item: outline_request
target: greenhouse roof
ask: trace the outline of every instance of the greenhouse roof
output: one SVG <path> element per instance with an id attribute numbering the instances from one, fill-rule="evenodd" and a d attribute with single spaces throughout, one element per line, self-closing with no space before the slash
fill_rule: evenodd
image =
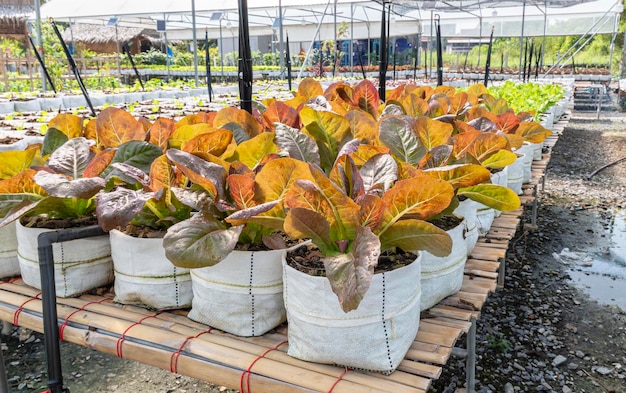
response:
<path id="1" fill-rule="evenodd" d="M 424 1 L 392 0 L 392 15 L 391 36 L 415 35 L 419 32 L 426 36 L 430 35 L 431 19 L 434 13 L 441 12 L 442 33 L 447 37 L 482 37 L 494 25 L 494 36 L 520 36 L 522 13 L 525 19 L 523 33 L 527 36 L 583 34 L 595 25 L 596 33 L 613 33 L 616 18 L 623 9 L 622 0 L 598 0 L 594 1 L 576 0 L 506 0 Z M 349 36 L 355 39 L 375 39 L 380 31 L 381 0 L 257 0 L 248 2 L 250 34 L 256 36 L 275 34 L 281 20 L 284 29 L 288 30 L 291 41 L 309 41 L 318 34 L 318 39 L 333 39 L 335 30 L 334 23 L 350 23 Z M 166 0 L 135 1 L 117 0 L 102 1 L 50 0 L 41 9 L 42 18 L 53 18 L 58 21 L 110 25 L 113 17 L 118 26 L 156 28 L 157 20 L 165 20 L 168 37 L 172 39 L 190 39 L 192 35 L 192 1 Z M 195 1 L 195 17 L 196 33 L 204 35 L 205 29 L 210 38 L 218 38 L 221 32 L 236 36 L 238 21 L 238 0 L 233 0 L 218 1 Z M 279 18 L 279 4 L 282 11 L 282 19 Z"/>

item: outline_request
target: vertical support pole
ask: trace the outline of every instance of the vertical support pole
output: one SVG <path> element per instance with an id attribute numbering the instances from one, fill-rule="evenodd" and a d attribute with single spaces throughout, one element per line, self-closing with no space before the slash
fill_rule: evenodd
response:
<path id="1" fill-rule="evenodd" d="M 597 88 L 598 92 L 597 97 L 598 97 L 597 102 L 597 106 L 596 119 L 599 119 L 600 117 L 601 107 L 602 97 L 604 92 L 602 86 L 598 86 Z"/>
<path id="2" fill-rule="evenodd" d="M 252 65 L 249 35 L 248 9 L 247 0 L 239 0 L 239 63 L 238 61 L 239 79 L 240 103 L 241 109 L 245 110 L 250 113 L 252 112 Z"/>
<path id="3" fill-rule="evenodd" d="M 40 2 L 40 0 L 35 0 L 34 2 L 35 6 L 36 24 L 37 45 L 36 49 L 39 53 L 42 59 L 44 59 L 43 46 L 43 41 L 41 25 Z M 43 71 L 43 67 L 40 65 L 40 73 L 42 85 L 42 92 L 46 92 L 47 87 L 46 86 L 46 77 Z"/>
<path id="4" fill-rule="evenodd" d="M 333 14 L 334 18 L 333 24 L 334 36 L 334 55 L 332 56 L 333 64 L 333 77 L 337 76 L 336 75 L 336 71 L 338 59 L 339 50 L 338 49 L 338 42 L 337 19 L 337 1 L 339 0 L 334 0 L 334 10 Z"/>
<path id="5" fill-rule="evenodd" d="M 440 16 L 436 14 L 436 22 L 437 50 L 437 86 L 441 86 L 443 83 L 443 73 L 442 42 L 441 31 L 440 20 Z"/>
<path id="6" fill-rule="evenodd" d="M 205 55 L 205 59 L 206 77 L 208 93 L 209 98 L 209 102 L 213 102 L 212 80 L 210 52 L 208 34 L 208 28 L 205 28 L 205 47 L 206 51 Z"/>
<path id="7" fill-rule="evenodd" d="M 120 49 L 120 48 L 118 32 L 118 23 L 116 20 L 115 24 L 115 28 L 116 46 L 116 57 L 117 65 L 118 77 L 120 80 L 120 84 L 122 80 L 121 68 Z"/>
<path id="8" fill-rule="evenodd" d="M 504 288 L 505 284 L 506 263 L 506 254 L 505 257 L 500 259 L 500 265 L 498 271 L 497 284 L 497 288 Z"/>
<path id="9" fill-rule="evenodd" d="M 354 18 L 351 17 L 350 26 L 351 33 L 350 34 L 349 50 L 350 54 L 350 76 L 354 76 L 353 68 L 354 64 L 354 47 L 353 43 L 354 39 Z M 350 2 L 350 15 L 354 15 L 354 4 Z"/>
<path id="10" fill-rule="evenodd" d="M 610 48 L 609 65 L 609 74 L 611 74 L 612 68 L 612 61 L 614 50 L 615 44 L 615 40 L 619 24 L 619 22 L 620 14 L 616 14 L 615 17 L 615 21 L 614 28 L 611 40 Z"/>
<path id="11" fill-rule="evenodd" d="M 6 372 L 3 355 L 2 356 L 2 352 L 0 349 L 0 393 L 9 393 L 9 390 L 7 377 Z"/>
<path id="12" fill-rule="evenodd" d="M 219 23 L 219 40 L 220 40 L 219 44 L 219 48 L 221 65 L 221 70 L 222 84 L 225 80 L 224 69 L 224 58 L 223 45 L 222 24 L 222 16 L 220 16 Z"/>
<path id="13" fill-rule="evenodd" d="M 279 18 L 279 54 L 280 52 L 279 59 L 279 64 L 281 72 L 285 69 L 284 46 L 283 20 L 282 0 L 279 0 L 278 4 Z"/>
<path id="14" fill-rule="evenodd" d="M 523 3 L 522 17 L 521 24 L 520 44 L 519 57 L 520 55 L 519 63 L 518 76 L 520 80 L 522 77 L 522 56 L 524 40 L 524 33 L 525 15 L 526 1 L 524 0 Z"/>
<path id="15" fill-rule="evenodd" d="M 476 355 L 476 320 L 472 319 L 470 328 L 467 334 L 467 347 L 466 370 L 466 381 L 467 393 L 474 393 L 475 389 L 475 377 Z"/>
<path id="16" fill-rule="evenodd" d="M 379 51 L 380 51 L 379 74 L 379 96 L 381 100 L 385 101 L 386 95 L 386 75 L 388 63 L 388 53 L 386 21 L 386 14 L 385 5 L 388 4 L 384 0 L 382 1 L 381 24 L 381 31 L 380 46 Z"/>
<path id="17" fill-rule="evenodd" d="M 544 27 L 542 40 L 541 55 L 540 59 L 542 60 L 540 62 L 540 66 L 543 70 L 544 62 L 545 48 L 547 29 L 547 19 L 548 7 L 548 3 L 546 0 L 544 3 Z"/>
<path id="18" fill-rule="evenodd" d="M 198 60 L 197 47 L 196 20 L 195 5 L 195 0 L 191 0 L 192 24 L 192 34 L 194 49 L 194 69 L 195 87 L 197 88 L 199 85 Z"/>
<path id="19" fill-rule="evenodd" d="M 533 186 L 533 203 L 532 207 L 531 224 L 534 227 L 538 226 L 537 225 L 538 202 L 538 185 Z"/>

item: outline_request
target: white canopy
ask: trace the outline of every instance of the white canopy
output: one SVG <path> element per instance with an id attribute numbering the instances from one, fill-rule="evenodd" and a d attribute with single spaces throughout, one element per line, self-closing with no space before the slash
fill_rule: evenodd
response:
<path id="1" fill-rule="evenodd" d="M 495 36 L 519 36 L 524 22 L 524 36 L 557 35 L 581 35 L 593 29 L 595 33 L 612 33 L 623 7 L 621 0 L 548 0 L 544 1 L 524 0 L 497 1 L 491 0 L 433 1 L 394 0 L 390 36 L 416 35 L 419 31 L 424 36 L 431 36 L 431 18 L 438 13 L 441 18 L 442 35 L 447 38 L 476 37 L 487 35 L 493 25 Z M 380 23 L 381 1 L 346 0 L 254 0 L 249 3 L 249 23 L 251 36 L 266 36 L 275 34 L 279 26 L 279 16 L 281 8 L 283 28 L 288 31 L 291 42 L 308 42 L 314 38 L 319 27 L 318 39 L 334 39 L 335 23 L 348 22 L 348 32 L 344 39 L 375 39 L 380 33 Z M 42 18 L 53 18 L 58 21 L 100 24 L 107 24 L 110 18 L 116 17 L 118 25 L 131 27 L 156 28 L 157 20 L 165 20 L 168 39 L 192 39 L 192 0 L 138 0 L 134 1 L 118 0 L 95 1 L 51 0 L 41 7 Z M 206 28 L 209 38 L 218 38 L 221 32 L 229 37 L 238 35 L 238 0 L 224 0 L 220 1 L 195 1 L 196 33 L 203 37 Z"/>

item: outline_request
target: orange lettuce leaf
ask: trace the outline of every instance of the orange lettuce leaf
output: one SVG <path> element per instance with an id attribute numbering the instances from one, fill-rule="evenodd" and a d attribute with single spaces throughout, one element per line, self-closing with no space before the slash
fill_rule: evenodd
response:
<path id="1" fill-rule="evenodd" d="M 544 141 L 550 134 L 551 136 L 551 131 L 545 128 L 540 124 L 536 122 L 522 122 L 519 126 L 515 132 L 515 134 L 522 137 L 525 141 L 533 143 L 540 143 Z"/>
<path id="2" fill-rule="evenodd" d="M 227 107 L 221 109 L 215 116 L 213 120 L 213 127 L 218 128 L 223 128 L 232 131 L 236 141 L 239 143 L 252 138 L 262 133 L 263 132 L 263 128 L 257 119 L 245 110 L 232 107 Z"/>
<path id="3" fill-rule="evenodd" d="M 377 143 L 378 139 L 378 123 L 372 116 L 365 112 L 360 110 L 350 110 L 345 117 L 349 123 L 351 132 L 354 137 L 360 139 L 364 143 Z"/>
<path id="4" fill-rule="evenodd" d="M 275 101 L 267 107 L 267 109 L 263 112 L 262 117 L 264 121 L 266 129 L 274 131 L 275 129 L 275 123 L 281 123 L 293 128 L 300 128 L 300 121 L 298 112 L 284 103 L 279 101 Z"/>
<path id="5" fill-rule="evenodd" d="M 78 137 L 83 136 L 83 120 L 81 117 L 71 114 L 63 114 L 58 114 L 58 115 L 51 119 L 48 125 L 49 128 L 55 128 L 62 132 L 70 139 Z"/>
<path id="6" fill-rule="evenodd" d="M 164 118 L 158 118 L 154 123 L 149 130 L 149 142 L 158 146 L 164 151 L 168 148 L 169 144 L 169 140 L 172 135 L 176 129 L 176 125 L 172 119 Z"/>
<path id="7" fill-rule="evenodd" d="M 203 123 L 212 126 L 213 124 L 213 120 L 217 114 L 214 112 L 199 112 L 195 114 L 189 115 L 184 117 L 175 124 L 175 128 L 179 128 L 186 125 L 192 125 L 199 124 Z"/>
<path id="8" fill-rule="evenodd" d="M 82 175 L 84 177 L 94 177 L 98 176 L 109 166 L 113 159 L 117 151 L 116 149 L 107 149 L 97 153 L 93 159 L 88 163 Z"/>
<path id="9" fill-rule="evenodd" d="M 424 99 L 419 97 L 418 94 L 412 93 L 403 98 L 399 101 L 402 105 L 408 115 L 416 118 L 427 114 L 429 109 L 428 104 Z"/>
<path id="10" fill-rule="evenodd" d="M 181 150 L 194 154 L 199 152 L 208 153 L 218 157 L 225 153 L 233 141 L 233 136 L 231 131 L 220 129 L 214 129 L 214 130 L 197 135 L 193 137 L 188 141 L 183 144 L 183 149 Z"/>
<path id="11" fill-rule="evenodd" d="M 373 118 L 377 118 L 380 101 L 378 91 L 371 81 L 365 79 L 354 86 L 352 94 L 352 103 L 362 110 L 370 114 Z"/>
<path id="12" fill-rule="evenodd" d="M 309 100 L 323 94 L 323 90 L 321 84 L 316 80 L 312 78 L 307 77 L 299 83 L 297 91 L 297 95 L 303 97 L 307 100 Z"/>
<path id="13" fill-rule="evenodd" d="M 178 128 L 170 135 L 169 142 L 169 147 L 179 149 L 181 149 L 183 145 L 196 136 L 205 133 L 209 133 L 215 131 L 216 129 L 205 123 L 198 123 L 191 125 L 186 125 Z"/>
<path id="14" fill-rule="evenodd" d="M 238 210 L 246 209 L 256 205 L 254 198 L 255 180 L 249 176 L 238 174 L 230 174 L 227 178 L 228 191 Z"/>
<path id="15" fill-rule="evenodd" d="M 99 143 L 106 147 L 116 147 L 126 142 L 135 140 L 142 141 L 146 139 L 146 132 L 141 124 L 129 113 L 115 107 L 106 107 L 98 116 L 96 122 L 96 130 Z"/>
<path id="16" fill-rule="evenodd" d="M 427 150 L 430 150 L 439 145 L 447 144 L 452 134 L 453 128 L 451 124 L 435 120 L 423 116 L 416 119 L 416 131 L 420 140 Z"/>

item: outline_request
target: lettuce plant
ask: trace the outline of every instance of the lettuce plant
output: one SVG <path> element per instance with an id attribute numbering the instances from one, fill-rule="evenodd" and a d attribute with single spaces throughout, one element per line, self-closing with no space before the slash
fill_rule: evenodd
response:
<path id="1" fill-rule="evenodd" d="M 358 169 L 351 157 L 342 156 L 336 163 L 329 178 L 315 165 L 308 165 L 312 180 L 296 180 L 285 196 L 285 203 L 288 208 L 284 228 L 288 235 L 297 239 L 309 239 L 316 245 L 323 257 L 326 274 L 343 310 L 347 312 L 357 308 L 369 287 L 381 252 L 399 249 L 413 251 L 426 250 L 441 257 L 450 253 L 451 240 L 446 232 L 425 221 L 447 208 L 454 194 L 452 187 L 447 182 L 424 175 L 418 175 L 409 179 L 395 181 L 397 165 L 389 155 L 377 155 Z"/>

